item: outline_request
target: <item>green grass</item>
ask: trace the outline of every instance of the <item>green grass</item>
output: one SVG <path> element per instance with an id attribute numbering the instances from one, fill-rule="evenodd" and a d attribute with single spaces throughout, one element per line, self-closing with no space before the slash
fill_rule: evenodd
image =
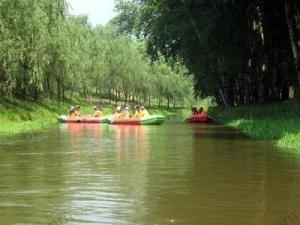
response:
<path id="1" fill-rule="evenodd" d="M 38 102 L 18 100 L 14 98 L 0 98 L 0 135 L 10 135 L 35 131 L 48 128 L 53 125 L 57 123 L 57 119 L 58 115 L 67 114 L 69 106 L 79 104 L 81 105 L 81 111 L 82 115 L 88 115 L 92 114 L 93 110 L 93 106 L 96 105 L 95 100 L 90 101 L 90 103 L 86 102 L 79 98 L 73 102 L 68 101 L 67 103 L 59 103 L 53 100 L 45 100 Z M 178 108 L 172 109 L 154 107 L 149 110 L 151 114 L 161 114 L 167 116 L 167 117 L 176 115 L 180 118 L 184 118 L 191 113 L 189 109 L 182 108 Z M 115 104 L 111 105 L 107 103 L 102 104 L 103 110 L 106 115 L 114 113 L 115 108 Z"/>
<path id="2" fill-rule="evenodd" d="M 8 135 L 22 133 L 26 132 L 45 128 L 50 126 L 55 123 L 58 115 L 62 112 L 65 107 L 58 103 L 52 101 L 46 100 L 42 102 L 37 103 L 30 101 L 23 101 L 10 98 L 2 98 L 0 101 L 0 135 Z"/>
<path id="3" fill-rule="evenodd" d="M 248 135 L 254 138 L 270 140 L 274 141 L 277 146 L 295 151 L 300 152 L 300 104 L 295 102 L 284 102 L 286 103 L 281 103 L 263 106 L 243 107 L 226 108 L 218 106 L 209 108 L 209 113 L 217 122 L 240 129 Z"/>

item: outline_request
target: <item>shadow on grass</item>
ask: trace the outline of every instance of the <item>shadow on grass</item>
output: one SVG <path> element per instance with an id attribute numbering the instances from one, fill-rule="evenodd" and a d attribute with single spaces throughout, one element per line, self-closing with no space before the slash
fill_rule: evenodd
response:
<path id="1" fill-rule="evenodd" d="M 218 106 L 209 108 L 209 114 L 215 118 L 217 122 L 237 128 L 241 130 L 251 137 L 259 139 L 275 140 L 281 142 L 280 146 L 291 148 L 300 147 L 300 126 L 300 104 L 296 102 L 285 102 L 271 105 L 259 106 L 248 106 L 227 108 Z"/>

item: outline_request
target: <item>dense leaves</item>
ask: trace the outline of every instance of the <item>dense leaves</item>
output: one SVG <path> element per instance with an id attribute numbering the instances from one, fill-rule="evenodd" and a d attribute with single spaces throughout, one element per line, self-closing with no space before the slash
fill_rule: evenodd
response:
<path id="1" fill-rule="evenodd" d="M 167 104 L 183 103 L 191 99 L 193 81 L 184 75 L 188 72 L 180 65 L 177 70 L 172 70 L 165 61 L 161 59 L 153 64 L 146 54 L 145 43 L 117 33 L 112 26 L 91 26 L 86 16 L 72 16 L 68 14 L 67 2 L 63 0 L 0 0 L 0 92 L 4 95 L 13 95 L 20 98 L 32 98 L 36 100 L 43 97 L 54 97 L 61 101 L 67 97 L 72 98 L 74 94 L 79 94 L 84 97 L 93 96 L 98 98 L 118 101 L 122 100 L 140 102 L 151 104 L 151 100 L 155 100 L 160 103 L 163 101 Z M 124 30 L 134 26 L 136 34 L 140 33 L 138 20 L 129 21 Z M 138 8 L 126 8 L 134 14 Z"/>
<path id="2" fill-rule="evenodd" d="M 196 79 L 195 89 L 197 94 L 204 96 L 214 96 L 219 102 L 229 106 L 236 105 L 265 103 L 275 101 L 281 101 L 293 96 L 293 90 L 299 89 L 300 79 L 300 40 L 299 35 L 300 27 L 299 0 L 281 0 L 277 1 L 259 0 L 255 1 L 207 0 L 200 1 L 196 0 L 172 0 L 168 1 L 154 0 L 119 0 L 117 6 L 118 16 L 112 22 L 119 27 L 119 31 L 131 35 L 135 35 L 138 29 L 148 43 L 148 53 L 155 59 L 160 58 L 162 54 L 168 61 L 175 62 L 181 59 Z M 128 8 L 132 5 L 131 9 L 139 13 L 132 13 Z M 137 29 L 133 24 L 138 24 Z"/>

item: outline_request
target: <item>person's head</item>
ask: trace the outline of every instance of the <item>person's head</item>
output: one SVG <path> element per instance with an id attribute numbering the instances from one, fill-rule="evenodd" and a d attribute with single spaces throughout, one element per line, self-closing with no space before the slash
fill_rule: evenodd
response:
<path id="1" fill-rule="evenodd" d="M 142 106 L 139 108 L 143 111 L 145 108 L 146 107 Z"/>
<path id="2" fill-rule="evenodd" d="M 75 108 L 77 109 L 75 110 L 80 110 L 81 107 L 78 105 L 77 104 Z"/>
<path id="3" fill-rule="evenodd" d="M 203 107 L 200 107 L 199 110 L 199 112 L 202 112 L 203 111 Z"/>
<path id="4" fill-rule="evenodd" d="M 119 112 L 121 111 L 121 106 L 117 106 L 116 111 Z"/>
<path id="5" fill-rule="evenodd" d="M 140 110 L 140 106 L 138 105 L 136 105 L 135 108 L 135 110 Z"/>

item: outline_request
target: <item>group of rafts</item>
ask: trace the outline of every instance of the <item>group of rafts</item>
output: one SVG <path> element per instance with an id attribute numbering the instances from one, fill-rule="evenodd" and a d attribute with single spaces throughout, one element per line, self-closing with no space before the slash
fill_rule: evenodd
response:
<path id="1" fill-rule="evenodd" d="M 117 108 L 115 114 L 111 115 L 104 115 L 102 108 L 97 106 L 94 107 L 94 111 L 92 115 L 82 116 L 80 110 L 80 106 L 77 105 L 76 107 L 71 107 L 69 110 L 69 116 L 63 115 L 58 118 L 58 121 L 62 123 L 106 123 L 118 125 L 159 125 L 165 122 L 165 117 L 161 115 L 150 115 L 148 111 L 146 110 L 144 106 L 136 106 L 134 114 L 131 114 L 127 106 L 122 109 L 119 105 Z M 201 106 L 198 110 L 193 106 L 191 115 L 184 121 L 191 123 L 210 123 L 214 121 L 206 113 Z"/>

